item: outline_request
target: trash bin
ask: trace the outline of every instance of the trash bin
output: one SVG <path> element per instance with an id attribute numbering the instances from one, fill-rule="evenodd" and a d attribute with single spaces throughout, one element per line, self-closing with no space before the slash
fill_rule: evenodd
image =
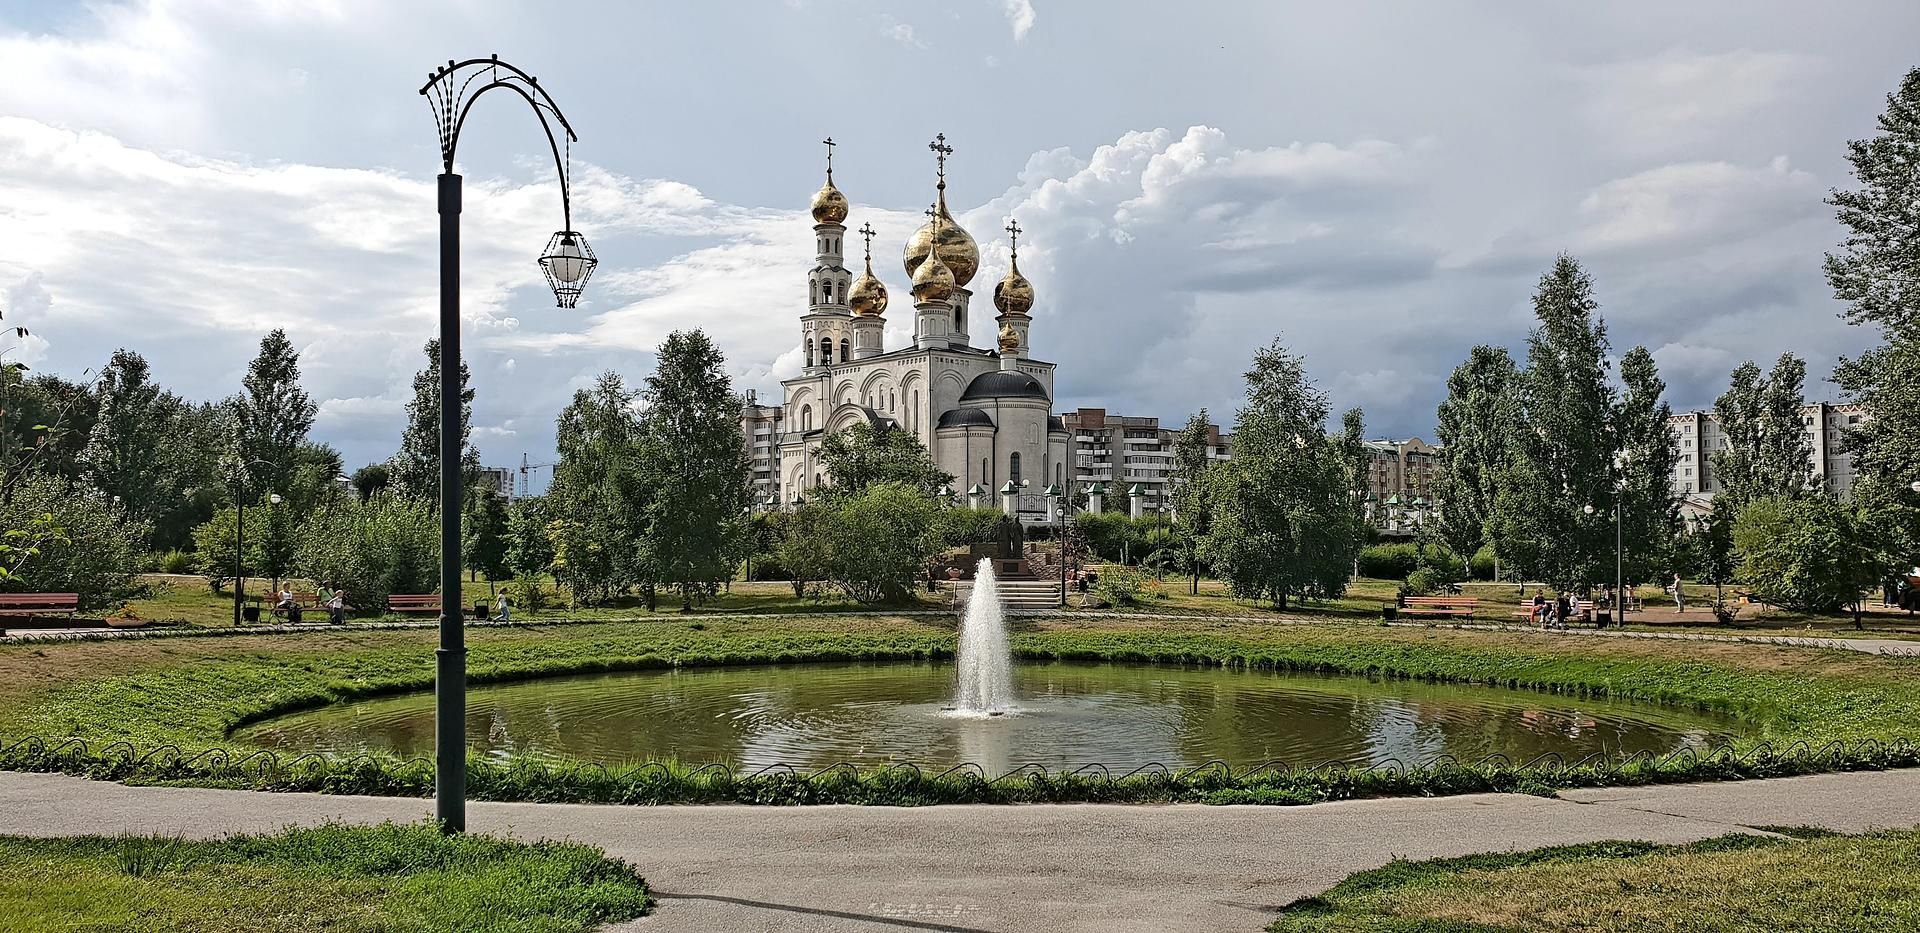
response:
<path id="1" fill-rule="evenodd" d="M 1393 621 L 1397 619 L 1397 613 L 1398 607 L 1390 604 L 1382 605 L 1381 614 L 1383 621 Z"/>
<path id="2" fill-rule="evenodd" d="M 257 623 L 260 618 L 260 607 L 256 606 L 244 606 L 241 611 L 242 620 L 247 623 Z"/>
<path id="3" fill-rule="evenodd" d="M 490 606 L 488 602 L 481 600 L 475 602 L 473 606 L 473 618 L 484 621 L 490 620 Z"/>

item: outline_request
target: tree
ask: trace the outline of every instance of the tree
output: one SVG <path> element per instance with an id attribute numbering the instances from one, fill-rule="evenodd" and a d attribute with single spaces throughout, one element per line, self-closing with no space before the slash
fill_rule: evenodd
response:
<path id="1" fill-rule="evenodd" d="M 98 400 L 92 384 L 69 381 L 53 374 L 37 374 L 23 380 L 24 367 L 11 363 L 0 376 L 6 379 L 7 394 L 4 416 L 5 469 L 3 493 L 10 495 L 12 488 L 30 473 L 48 473 L 74 482 L 82 479 L 85 472 L 84 454 L 97 416 Z"/>
<path id="2" fill-rule="evenodd" d="M 295 565 L 302 574 L 345 591 L 349 605 L 380 612 L 392 594 L 430 594 L 439 580 L 439 525 L 432 506 L 383 494 L 362 502 L 342 496 L 316 511 L 300 528 Z"/>
<path id="3" fill-rule="evenodd" d="M 821 504 L 820 536 L 811 545 L 826 552 L 829 578 L 856 602 L 867 603 L 903 602 L 943 544 L 935 528 L 939 506 L 917 486 L 897 481 L 875 482 L 858 493 Z"/>
<path id="4" fill-rule="evenodd" d="M 252 558 L 256 563 L 256 571 L 269 577 L 275 592 L 278 591 L 280 580 L 290 574 L 294 566 L 297 542 L 295 515 L 285 503 L 273 504 L 269 501 L 260 518 L 262 528 L 252 545 L 256 548 Z"/>
<path id="5" fill-rule="evenodd" d="M 1592 584 L 1612 555 L 1613 457 L 1618 445 L 1612 422 L 1615 399 L 1606 374 L 1608 345 L 1604 323 L 1597 319 L 1591 277 L 1572 257 L 1562 254 L 1540 281 L 1533 301 L 1538 325 L 1529 336 L 1527 367 L 1517 378 L 1517 423 L 1509 435 L 1509 456 L 1496 474 L 1491 537 L 1499 556 L 1525 578 L 1542 579 L 1565 591 Z"/>
<path id="6" fill-rule="evenodd" d="M 1330 411 L 1325 395 L 1306 378 L 1300 357 L 1288 353 L 1278 340 L 1256 353 L 1246 377 L 1249 399 L 1236 418 L 1234 458 L 1209 469 L 1209 493 L 1214 518 L 1198 554 L 1225 577 L 1236 596 L 1249 599 L 1268 598 L 1283 610 L 1292 596 L 1337 596 L 1344 591 L 1360 537 L 1345 458 L 1339 444 L 1328 437 L 1325 426 Z"/>
<path id="7" fill-rule="evenodd" d="M 428 365 L 416 374 L 413 381 L 414 396 L 406 408 L 408 422 L 403 434 L 400 451 L 389 462 L 391 485 L 398 495 L 437 506 L 439 499 L 439 440 L 441 357 L 439 340 L 431 339 L 423 346 Z M 461 412 L 458 420 L 463 469 L 470 480 L 478 475 L 479 466 L 478 451 L 468 443 L 474 391 L 468 387 L 469 369 L 462 359 L 459 376 Z"/>
<path id="8" fill-rule="evenodd" d="M 478 573 L 487 575 L 490 594 L 495 582 L 506 575 L 509 543 L 509 517 L 507 503 L 496 491 L 482 488 L 470 497 L 462 526 L 464 563 L 471 573 Z"/>
<path id="9" fill-rule="evenodd" d="M 1852 507 L 1827 494 L 1763 497 L 1749 501 L 1734 521 L 1732 535 L 1742 581 L 1763 601 L 1797 611 L 1830 612 L 1858 602 L 1861 592 L 1879 582 L 1881 573 L 1868 522 Z"/>
<path id="10" fill-rule="evenodd" d="M 11 500 L 0 504 L 0 540 L 21 550 L 7 552 L 8 573 L 0 577 L 0 589 L 9 592 L 76 592 L 81 610 L 92 611 L 120 604 L 135 593 L 135 572 L 150 536 L 150 528 L 114 506 L 106 496 L 90 490 L 75 488 L 59 477 L 37 475 L 26 478 L 16 488 Z"/>
<path id="11" fill-rule="evenodd" d="M 804 596 L 809 585 L 829 579 L 832 569 L 827 547 L 827 526 L 831 510 L 821 501 L 809 501 L 788 512 L 772 513 L 773 527 L 772 557 L 786 570 L 796 598 Z"/>
<path id="12" fill-rule="evenodd" d="M 1621 360 L 1622 391 L 1614 417 L 1613 431 L 1621 456 L 1616 475 L 1619 494 L 1621 550 L 1626 579 L 1647 580 L 1664 570 L 1670 570 L 1678 524 L 1678 503 L 1672 491 L 1670 478 L 1679 456 L 1676 441 L 1668 427 L 1672 407 L 1664 400 L 1665 387 L 1651 353 L 1643 347 L 1634 347 Z"/>
<path id="13" fill-rule="evenodd" d="M 257 523 L 249 523 L 247 540 L 237 542 L 236 527 L 238 517 L 236 508 L 230 506 L 219 509 L 192 530 L 196 571 L 207 580 L 211 590 L 217 594 L 223 591 L 226 584 L 233 580 L 237 564 L 235 555 L 236 542 L 245 561 L 244 570 L 259 571 L 258 550 L 259 529 Z"/>
<path id="14" fill-rule="evenodd" d="M 554 557 L 554 550 L 546 532 L 548 521 L 544 514 L 545 501 L 541 498 L 523 498 L 512 503 L 508 515 L 506 561 L 508 567 L 516 577 L 536 577 L 550 570 Z"/>
<path id="15" fill-rule="evenodd" d="M 1473 554 L 1489 542 L 1499 478 L 1507 468 L 1514 445 L 1512 433 L 1519 420 L 1517 397 L 1519 372 L 1506 347 L 1474 346 L 1468 357 L 1448 378 L 1448 396 L 1438 409 L 1437 438 L 1442 448 L 1434 495 L 1439 502 L 1436 532 L 1456 554 Z"/>
<path id="16" fill-rule="evenodd" d="M 1197 550 L 1211 523 L 1211 509 L 1207 495 L 1209 470 L 1213 462 L 1209 451 L 1215 434 L 1207 409 L 1203 408 L 1191 416 L 1174 439 L 1172 452 L 1173 466 L 1167 478 L 1176 520 L 1185 526 L 1185 533 L 1180 536 L 1191 581 L 1191 592 L 1197 595 L 1201 568 Z"/>
<path id="17" fill-rule="evenodd" d="M 373 463 L 360 468 L 351 475 L 350 482 L 360 500 L 364 502 L 374 495 L 388 490 L 391 483 L 391 467 L 385 463 Z"/>
<path id="18" fill-rule="evenodd" d="M 1888 98 L 1875 137 L 1848 142 L 1848 158 L 1860 188 L 1833 192 L 1829 199 L 1847 233 L 1839 251 L 1826 256 L 1826 273 L 1836 296 L 1847 303 L 1846 319 L 1858 325 L 1880 327 L 1880 343 L 1856 358 L 1842 360 L 1833 379 L 1865 409 L 1865 417 L 1843 437 L 1843 447 L 1853 454 L 1855 499 L 1868 507 L 1890 565 L 1905 568 L 1920 562 L 1920 496 L 1907 487 L 1920 478 L 1920 326 L 1920 193 L 1920 67 L 1909 71 Z"/>
<path id="19" fill-rule="evenodd" d="M 1745 502 L 1761 497 L 1798 495 L 1810 483 L 1810 448 L 1805 437 L 1803 421 L 1805 362 L 1790 354 L 1781 355 L 1770 374 L 1763 377 L 1758 366 L 1750 361 L 1733 370 L 1728 391 L 1715 401 L 1715 410 L 1725 442 L 1724 448 L 1712 452 L 1712 468 L 1722 488 L 1716 495 L 1716 508 L 1726 508 L 1736 515 Z"/>
<path id="20" fill-rule="evenodd" d="M 695 594 L 711 595 L 731 573 L 734 536 L 740 533 L 748 500 L 749 462 L 739 424 L 739 399 L 733 394 L 722 356 L 703 330 L 672 332 L 658 351 L 656 367 L 642 394 L 647 406 L 642 421 L 645 469 L 649 491 L 641 562 L 645 585 L 662 584 L 679 591 L 683 611 L 689 611 Z"/>
<path id="21" fill-rule="evenodd" d="M 157 454 L 167 442 L 167 411 L 161 400 L 161 388 L 150 380 L 149 364 L 139 354 L 123 349 L 116 350 L 97 381 L 98 414 L 82 457 L 92 485 L 135 517 L 145 520 L 160 500 L 164 467 Z"/>
<path id="22" fill-rule="evenodd" d="M 886 427 L 877 427 L 864 420 L 846 429 L 829 434 L 821 443 L 816 456 L 825 469 L 830 484 L 820 494 L 831 496 L 855 494 L 878 482 L 901 482 L 920 489 L 927 495 L 952 482 L 953 476 L 936 468 L 929 453 L 915 433 Z"/>
<path id="23" fill-rule="evenodd" d="M 643 531 L 650 494 L 643 468 L 642 428 L 635 410 L 636 396 L 615 372 L 602 373 L 592 389 L 578 390 L 556 424 L 557 459 L 552 482 L 539 513 L 550 546 L 549 561 L 557 578 L 568 586 L 576 601 L 600 603 L 626 592 L 639 580 Z M 524 522 L 519 536 L 524 540 L 532 533 Z"/>
<path id="24" fill-rule="evenodd" d="M 296 455 L 306 440 L 318 408 L 300 384 L 299 356 L 282 329 L 275 329 L 264 337 L 243 381 L 243 392 L 228 402 L 232 415 L 241 467 L 248 472 L 249 489 L 287 491 L 296 467 Z"/>

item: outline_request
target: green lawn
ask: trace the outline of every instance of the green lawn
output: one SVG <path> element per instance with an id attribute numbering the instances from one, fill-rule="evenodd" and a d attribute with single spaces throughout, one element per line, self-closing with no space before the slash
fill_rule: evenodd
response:
<path id="1" fill-rule="evenodd" d="M 1786 930 L 1837 933 L 1920 929 L 1920 831 L 1853 836 L 1786 830 L 1800 840 L 1734 835 L 1677 847 L 1635 842 L 1607 842 L 1534 851 L 1393 864 L 1352 876 L 1324 894 L 1289 906 L 1270 928 L 1271 933 L 1481 933 L 1502 931 L 1645 933 L 1685 930 L 1767 933 Z"/>
<path id="2" fill-rule="evenodd" d="M 570 933 L 640 916 L 651 904 L 647 885 L 629 866 L 592 847 L 567 843 L 526 844 L 476 835 L 446 836 L 433 827 L 385 825 L 374 827 L 323 826 L 206 841 L 144 836 L 39 839 L 0 835 L 0 932 L 21 933 L 61 930 L 202 933 L 469 933 Z"/>

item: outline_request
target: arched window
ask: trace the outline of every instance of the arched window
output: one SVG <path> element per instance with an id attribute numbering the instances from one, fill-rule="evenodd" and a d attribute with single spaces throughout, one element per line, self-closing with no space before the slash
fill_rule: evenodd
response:
<path id="1" fill-rule="evenodd" d="M 981 482 L 990 489 L 993 485 L 991 481 L 992 479 L 989 469 L 990 459 L 983 456 L 981 464 L 981 473 L 980 471 Z"/>
<path id="2" fill-rule="evenodd" d="M 821 283 L 823 298 L 821 303 L 830 304 L 834 303 L 833 292 L 833 283 L 830 279 Z"/>
<path id="3" fill-rule="evenodd" d="M 803 405 L 800 415 L 800 423 L 802 432 L 808 431 L 812 429 L 811 405 Z"/>
<path id="4" fill-rule="evenodd" d="M 849 361 L 850 357 L 850 345 L 847 339 L 843 338 L 840 342 L 840 362 L 844 363 Z"/>
<path id="5" fill-rule="evenodd" d="M 830 338 L 823 337 L 820 341 L 820 365 L 828 365 L 832 363 L 832 342 Z"/>
<path id="6" fill-rule="evenodd" d="M 804 345 L 806 356 L 806 366 L 811 368 L 814 364 L 814 348 L 811 340 L 806 340 Z"/>
<path id="7" fill-rule="evenodd" d="M 1021 456 L 1019 452 L 1012 452 L 1009 457 L 1009 482 L 1015 487 L 1019 486 L 1021 479 Z"/>
<path id="8" fill-rule="evenodd" d="M 820 283 L 816 281 L 810 283 L 811 299 L 812 303 L 817 305 L 821 303 L 821 298 Z"/>
<path id="9" fill-rule="evenodd" d="M 888 398 L 888 407 L 890 412 L 896 411 L 897 396 L 895 392 L 889 389 Z"/>

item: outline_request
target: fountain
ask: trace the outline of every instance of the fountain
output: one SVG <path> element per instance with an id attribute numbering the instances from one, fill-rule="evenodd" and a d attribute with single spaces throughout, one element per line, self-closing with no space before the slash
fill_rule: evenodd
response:
<path id="1" fill-rule="evenodd" d="M 979 561 L 960 630 L 956 664 L 958 680 L 953 711 L 965 715 L 999 716 L 1012 709 L 1011 654 L 1004 615 L 990 558 Z"/>

